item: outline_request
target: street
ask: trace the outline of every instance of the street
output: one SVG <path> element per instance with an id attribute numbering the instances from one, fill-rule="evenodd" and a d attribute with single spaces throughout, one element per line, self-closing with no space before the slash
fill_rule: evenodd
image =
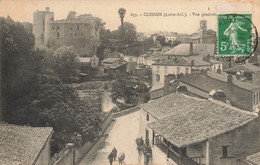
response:
<path id="1" fill-rule="evenodd" d="M 106 140 L 103 148 L 97 152 L 96 158 L 94 160 L 91 164 L 92 165 L 108 165 L 109 161 L 107 159 L 108 155 L 115 146 L 117 150 L 117 156 L 119 156 L 123 151 L 125 154 L 125 161 L 124 159 L 125 164 L 130 165 L 137 164 L 138 162 L 138 154 L 136 148 L 135 140 L 139 135 L 139 125 L 140 111 L 138 111 L 127 115 L 116 118 L 116 119 L 115 123 L 111 123 L 111 125 L 108 129 L 107 132 L 109 135 Z M 117 160 L 113 164 L 117 165 L 119 164 Z"/>

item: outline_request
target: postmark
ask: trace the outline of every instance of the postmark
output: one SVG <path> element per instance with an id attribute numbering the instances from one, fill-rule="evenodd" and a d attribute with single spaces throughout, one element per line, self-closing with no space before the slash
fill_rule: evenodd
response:
<path id="1" fill-rule="evenodd" d="M 218 14 L 218 42 L 217 49 L 218 51 L 217 55 L 220 56 L 242 56 L 239 61 L 243 61 L 250 57 L 253 53 L 253 52 L 256 48 L 257 44 L 257 30 L 255 26 L 253 25 L 252 20 L 252 14 Z"/>

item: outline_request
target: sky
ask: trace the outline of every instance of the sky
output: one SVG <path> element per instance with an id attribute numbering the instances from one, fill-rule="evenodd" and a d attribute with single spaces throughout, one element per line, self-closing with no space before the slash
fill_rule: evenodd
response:
<path id="1" fill-rule="evenodd" d="M 45 7 L 50 7 L 50 10 L 54 12 L 54 19 L 57 20 L 66 18 L 69 11 L 76 11 L 78 15 L 83 14 L 91 14 L 94 16 L 99 17 L 106 23 L 105 27 L 108 29 L 113 30 L 117 29 L 120 25 L 120 19 L 118 13 L 119 8 L 126 8 L 126 14 L 124 20 L 125 21 L 133 23 L 136 27 L 138 32 L 146 32 L 169 31 L 181 33 L 191 33 L 196 32 L 199 28 L 199 21 L 203 19 L 207 20 L 208 29 L 217 30 L 217 18 L 215 14 L 217 14 L 217 7 L 219 3 L 232 3 L 236 2 L 236 5 L 243 6 L 247 3 L 253 7 L 250 11 L 253 15 L 253 22 L 258 27 L 260 27 L 260 21 L 255 21 L 260 19 L 260 0 L 181 0 L 138 0 L 109 0 L 54 0 L 0 0 L 0 16 L 5 16 L 9 15 L 13 20 L 23 22 L 33 22 L 33 12 L 45 10 Z M 165 16 L 165 13 L 170 14 L 179 14 L 177 13 L 186 15 L 188 16 Z M 155 13 L 160 16 L 146 16 L 150 13 Z M 206 16 L 202 17 L 202 13 L 213 14 L 212 16 Z M 199 13 L 199 16 L 194 16 L 195 13 Z M 228 9 L 233 10 L 229 7 Z"/>

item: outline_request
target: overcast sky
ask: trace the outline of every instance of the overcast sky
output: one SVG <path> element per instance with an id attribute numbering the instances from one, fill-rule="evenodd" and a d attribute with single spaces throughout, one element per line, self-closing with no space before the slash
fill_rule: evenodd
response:
<path id="1" fill-rule="evenodd" d="M 205 13 L 209 13 L 213 14 L 216 13 L 217 0 L 212 0 L 208 1 L 204 0 L 191 0 L 187 1 L 167 0 L 162 0 L 158 1 L 150 0 L 137 1 L 123 0 L 119 1 L 115 0 L 110 1 L 106 0 L 78 0 L 74 1 L 70 0 L 0 0 L 0 16 L 9 16 L 16 21 L 27 22 L 33 22 L 33 12 L 37 10 L 45 10 L 45 7 L 50 7 L 50 10 L 54 12 L 54 19 L 57 20 L 66 18 L 69 11 L 75 11 L 79 14 L 91 14 L 94 16 L 100 17 L 106 24 L 106 28 L 113 30 L 117 29 L 120 25 L 120 21 L 118 13 L 118 9 L 122 7 L 126 9 L 125 21 L 135 24 L 138 32 L 163 31 L 171 31 L 181 33 L 191 33 L 197 31 L 199 28 L 199 21 L 203 19 L 208 20 L 208 29 L 217 30 L 217 16 L 210 16 L 202 17 L 201 14 Z M 260 21 L 254 21 L 256 20 L 260 20 L 260 0 L 241 0 L 240 3 L 245 2 L 250 2 L 253 7 L 253 21 L 258 28 Z M 176 13 L 180 13 L 184 12 L 188 16 L 170 16 L 166 17 L 162 16 L 143 16 L 147 13 Z M 193 16 L 193 12 L 200 13 L 200 16 Z M 140 15 L 136 17 L 131 16 L 131 13 Z"/>

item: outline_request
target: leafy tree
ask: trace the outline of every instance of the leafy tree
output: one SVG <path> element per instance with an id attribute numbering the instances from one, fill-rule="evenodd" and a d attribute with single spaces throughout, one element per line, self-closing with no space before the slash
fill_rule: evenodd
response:
<path id="1" fill-rule="evenodd" d="M 70 81 L 71 76 L 74 76 L 76 72 L 77 55 L 72 47 L 64 47 L 59 49 L 54 53 L 46 48 L 34 49 L 34 39 L 32 34 L 27 32 L 22 24 L 15 22 L 9 17 L 6 18 L 0 17 L 1 49 L 1 84 L 1 104 L 3 111 L 3 120 L 11 124 L 18 124 L 34 126 L 50 126 L 54 128 L 54 132 L 52 146 L 52 151 L 56 152 L 64 147 L 66 143 L 71 142 L 78 144 L 84 141 L 93 141 L 99 132 L 99 113 L 90 108 L 83 102 L 79 100 L 77 93 L 71 86 L 65 83 Z"/>
<path id="2" fill-rule="evenodd" d="M 156 40 L 160 42 L 161 45 L 165 45 L 166 38 L 164 36 L 158 35 L 160 36 L 157 36 Z"/>
<path id="3" fill-rule="evenodd" d="M 130 104 L 137 105 L 140 103 L 147 102 L 149 99 L 149 88 L 147 85 L 137 81 L 131 81 L 130 77 L 129 77 L 126 75 L 118 75 L 116 78 L 115 82 L 112 84 L 111 93 L 112 102 L 117 103 L 118 99 L 122 99 L 125 100 L 126 103 Z"/>
<path id="4" fill-rule="evenodd" d="M 34 43 L 34 38 L 32 34 L 27 32 L 24 27 L 21 23 L 15 22 L 9 17 L 5 18 L 0 16 L 1 52 L 1 92 L 2 96 L 1 103 L 3 112 L 3 116 L 4 120 L 11 120 L 11 116 L 22 107 L 27 106 L 36 94 L 35 85 L 37 75 L 40 71 L 39 65 L 42 59 L 41 54 L 37 51 L 33 51 Z"/>
<path id="5" fill-rule="evenodd" d="M 133 23 L 126 22 L 125 21 L 124 26 L 120 26 L 119 29 L 119 36 L 118 40 L 119 39 L 125 44 L 130 44 L 134 42 L 135 40 L 136 42 L 136 38 L 137 34 L 135 25 L 131 24 Z"/>
<path id="6" fill-rule="evenodd" d="M 76 67 L 79 66 L 79 56 L 76 52 L 76 50 L 72 47 L 65 47 L 65 46 L 58 49 L 54 52 L 55 62 L 55 70 L 57 74 L 57 75 L 62 81 L 66 83 L 70 83 L 74 81 L 77 76 L 77 70 L 80 69 Z"/>
<path id="7" fill-rule="evenodd" d="M 118 11 L 119 17 L 120 15 L 121 22 L 121 26 L 123 26 L 123 20 L 126 13 L 126 10 L 124 8 L 120 8 Z"/>

